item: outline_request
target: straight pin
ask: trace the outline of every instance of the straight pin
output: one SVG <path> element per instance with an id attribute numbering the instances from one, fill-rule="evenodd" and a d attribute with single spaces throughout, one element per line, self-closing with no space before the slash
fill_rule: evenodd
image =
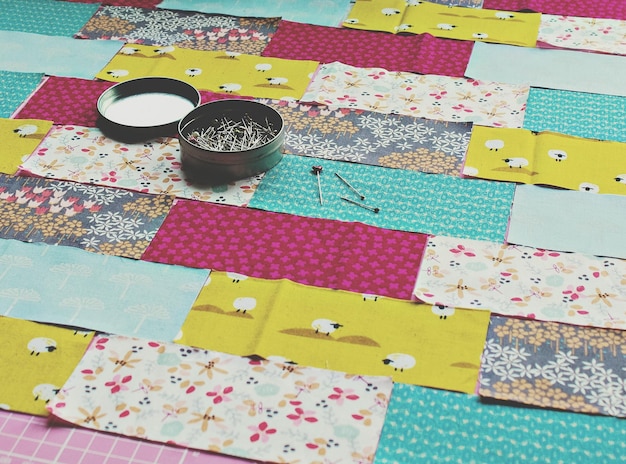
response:
<path id="1" fill-rule="evenodd" d="M 342 176 L 335 172 L 335 175 L 343 182 L 355 193 L 359 196 L 361 200 L 365 200 L 365 196 L 363 195 L 355 188 L 345 179 Z"/>
<path id="2" fill-rule="evenodd" d="M 375 213 L 379 213 L 380 209 L 381 208 L 376 207 L 373 207 L 359 203 L 355 201 L 344 197 L 339 197 L 343 200 L 350 203 L 371 211 Z"/>
<path id="3" fill-rule="evenodd" d="M 318 188 L 320 205 L 324 205 L 322 193 L 321 184 L 320 174 L 323 169 L 323 167 L 319 165 L 314 165 L 316 166 L 312 166 L 312 173 L 313 173 L 317 176 Z"/>

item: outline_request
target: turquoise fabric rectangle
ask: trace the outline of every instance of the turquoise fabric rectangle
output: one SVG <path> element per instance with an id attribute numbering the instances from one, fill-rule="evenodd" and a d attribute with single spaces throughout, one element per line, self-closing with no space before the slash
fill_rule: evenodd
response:
<path id="1" fill-rule="evenodd" d="M 339 26 L 348 12 L 351 5 L 350 0 L 276 0 L 272 1 L 262 0 L 231 0 L 227 2 L 220 0 L 188 1 L 190 0 L 164 0 L 159 4 L 159 8 L 164 9 L 192 10 L 207 13 L 211 13 L 250 17 L 280 17 L 284 19 L 297 22 L 328 26 Z"/>
<path id="2" fill-rule="evenodd" d="M 279 164 L 267 172 L 249 203 L 250 207 L 277 212 L 289 213 L 304 216 L 358 222 L 389 229 L 503 242 L 515 188 L 515 184 L 424 173 L 290 155 L 286 155 Z M 320 205 L 317 178 L 312 172 L 312 165 L 320 165 L 323 169 L 320 179 L 324 205 Z M 336 173 L 347 180 L 354 188 L 367 198 L 363 201 L 334 174 Z M 342 196 L 361 204 L 381 209 L 378 214 L 343 200 Z"/>
<path id="3" fill-rule="evenodd" d="M 176 337 L 196 298 L 207 279 L 210 271 L 148 262 L 88 252 L 76 248 L 0 239 L 0 315 L 41 322 L 58 324 L 123 335 L 150 338 L 156 340 L 171 341 Z"/>
<path id="4" fill-rule="evenodd" d="M 106 65 L 120 49 L 125 42 L 109 40 L 82 40 L 66 37 L 52 36 L 22 32 L 0 31 L 0 42 L 2 46 L 0 50 L 0 69 L 7 71 L 22 72 L 38 72 L 63 77 L 74 77 L 88 79 L 93 79 Z"/>
<path id="5" fill-rule="evenodd" d="M 100 5 L 96 3 L 91 4 L 50 0 L 0 0 L 0 7 L 2 13 L 0 17 L 0 30 L 11 31 L 19 31 L 54 36 L 71 37 L 78 32 L 97 10 Z"/>
<path id="6" fill-rule="evenodd" d="M 571 91 L 530 88 L 523 128 L 536 132 L 551 131 L 585 138 L 626 142 L 626 97 L 614 96 Z"/>
<path id="7" fill-rule="evenodd" d="M 618 418 L 557 411 L 547 409 L 515 407 L 511 405 L 480 402 L 476 396 L 395 383 L 384 426 L 375 458 L 375 464 L 406 463 L 515 463 L 528 462 L 582 464 L 593 462 L 622 462 L 626 452 L 626 428 Z"/>
<path id="8" fill-rule="evenodd" d="M 0 70 L 0 117 L 5 118 L 9 118 L 31 94 L 37 87 L 45 75 L 42 73 L 24 73 Z"/>

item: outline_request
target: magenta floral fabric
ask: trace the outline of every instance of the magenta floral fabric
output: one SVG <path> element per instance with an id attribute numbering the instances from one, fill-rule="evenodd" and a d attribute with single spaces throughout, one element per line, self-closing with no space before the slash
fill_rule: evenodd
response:
<path id="1" fill-rule="evenodd" d="M 488 9 L 495 9 L 511 11 L 515 11 L 530 10 L 544 14 L 577 16 L 591 18 L 599 18 L 626 19 L 626 3 L 620 0 L 591 1 L 587 0 L 483 0 L 483 8 Z"/>
<path id="2" fill-rule="evenodd" d="M 290 462 L 294 456 L 302 462 L 350 462 L 356 457 L 363 462 L 371 462 L 379 440 L 393 386 L 392 378 L 352 375 L 340 372 L 299 366 L 289 370 L 282 363 L 256 360 L 169 343 L 111 335 L 97 336 L 75 370 L 48 407 L 51 413 L 64 421 L 83 427 L 128 436 L 269 462 Z"/>
<path id="3" fill-rule="evenodd" d="M 409 35 L 402 36 L 381 32 L 367 31 L 311 25 L 282 20 L 279 24 L 277 32 L 262 53 L 263 56 L 297 60 L 311 60 L 327 63 L 337 61 L 357 67 L 379 67 L 394 71 L 405 71 L 457 77 L 462 77 L 472 52 L 473 42 L 438 38 L 429 34 Z"/>
<path id="4" fill-rule="evenodd" d="M 358 223 L 320 219 L 183 200 L 177 202 L 143 256 L 145 260 L 240 273 L 253 277 L 272 279 L 286 278 L 303 284 L 404 299 L 409 299 L 427 235 L 389 230 Z"/>

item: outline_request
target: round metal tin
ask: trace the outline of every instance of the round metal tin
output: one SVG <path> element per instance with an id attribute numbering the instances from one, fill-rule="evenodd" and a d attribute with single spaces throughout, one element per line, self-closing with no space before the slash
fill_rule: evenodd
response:
<path id="1" fill-rule="evenodd" d="M 201 97 L 197 89 L 184 81 L 163 77 L 144 77 L 119 83 L 111 87 L 101 94 L 97 102 L 98 119 L 97 125 L 106 136 L 118 141 L 132 143 L 140 142 L 161 136 L 175 136 L 178 121 L 199 105 Z"/>
<path id="2" fill-rule="evenodd" d="M 195 183 L 204 184 L 216 184 L 253 176 L 266 171 L 273 167 L 282 159 L 285 135 L 283 118 L 276 110 L 262 103 L 246 100 L 227 99 L 215 101 L 198 106 L 183 118 L 178 125 L 178 133 L 181 151 L 181 158 L 182 168 L 186 176 Z M 189 139 L 189 135 L 195 131 L 202 131 L 224 117 L 237 121 L 247 116 L 260 123 L 267 122 L 274 128 L 276 134 L 269 142 L 257 147 L 241 151 L 215 151 L 202 148 Z"/>

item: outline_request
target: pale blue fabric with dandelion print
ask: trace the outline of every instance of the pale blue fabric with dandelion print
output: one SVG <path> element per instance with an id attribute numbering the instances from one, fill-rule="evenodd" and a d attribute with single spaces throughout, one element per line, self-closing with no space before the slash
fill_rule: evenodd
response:
<path id="1" fill-rule="evenodd" d="M 531 88 L 528 99 L 523 128 L 536 132 L 547 131 L 557 132 L 569 135 L 595 139 L 626 142 L 626 97 L 596 94 L 570 91 L 535 88 Z"/>
<path id="2" fill-rule="evenodd" d="M 13 31 L 18 31 L 55 36 L 72 37 L 89 20 L 99 7 L 98 3 L 90 3 L 61 2 L 54 0 L 0 0 L 0 30 Z"/>
<path id="3" fill-rule="evenodd" d="M 77 248 L 0 239 L 0 315 L 33 321 L 59 324 L 124 335 L 143 337 L 164 341 L 173 341 L 200 291 L 208 277 L 210 271 L 179 266 L 165 265 L 87 252 Z"/>
<path id="4" fill-rule="evenodd" d="M 501 404 L 481 403 L 476 396 L 395 383 L 376 457 L 375 464 L 406 463 L 492 463 L 496 464 L 530 462 L 575 464 L 621 462 L 626 454 L 626 429 L 622 420 L 611 417 L 589 415 L 535 408 L 524 408 Z"/>
<path id="5" fill-rule="evenodd" d="M 248 205 L 255 208 L 304 216 L 359 222 L 389 229 L 503 242 L 515 188 L 513 183 L 496 182 L 409 171 L 290 155 L 286 155 L 279 164 L 267 172 Z M 320 179 L 324 205 L 320 205 L 317 178 L 312 172 L 312 164 L 323 168 Z M 341 195 L 360 204 L 380 208 L 379 214 L 342 200 Z M 338 178 L 335 173 L 347 180 L 354 188 L 367 198 L 363 201 Z"/>
<path id="6" fill-rule="evenodd" d="M 43 73 L 24 73 L 0 70 L 0 117 L 5 118 L 9 118 L 22 103 L 37 87 L 44 75 Z"/>

